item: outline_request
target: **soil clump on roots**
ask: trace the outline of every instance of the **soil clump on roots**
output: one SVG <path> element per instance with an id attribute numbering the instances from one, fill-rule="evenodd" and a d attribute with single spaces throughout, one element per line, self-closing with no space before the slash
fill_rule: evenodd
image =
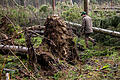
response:
<path id="1" fill-rule="evenodd" d="M 39 59 L 38 57 L 38 63 L 40 63 L 42 67 L 46 70 L 55 70 L 57 69 L 56 66 L 52 65 L 55 64 L 59 64 L 59 59 L 63 60 L 71 64 L 75 64 L 78 58 L 78 54 L 76 46 L 74 42 L 73 41 L 73 37 L 72 32 L 69 31 L 68 28 L 65 23 L 60 17 L 56 16 L 51 16 L 47 18 L 45 24 L 46 28 L 45 26 L 44 38 L 42 42 L 37 51 L 38 54 L 40 54 L 39 58 L 40 57 Z"/>

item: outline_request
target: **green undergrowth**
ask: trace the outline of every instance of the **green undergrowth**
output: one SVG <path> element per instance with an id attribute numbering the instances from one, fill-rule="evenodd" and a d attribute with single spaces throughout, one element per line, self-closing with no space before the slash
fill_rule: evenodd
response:
<path id="1" fill-rule="evenodd" d="M 80 54 L 80 56 L 83 61 L 90 58 L 94 56 L 96 57 L 103 56 L 108 56 L 115 53 L 114 51 L 111 51 L 107 49 L 103 51 L 90 50 L 89 49 L 87 50 L 82 54 Z"/>
<path id="2" fill-rule="evenodd" d="M 75 42 L 76 40 L 76 44 L 79 43 L 84 46 L 85 50 L 79 52 L 80 60 L 81 60 L 77 65 L 73 65 L 75 66 L 69 64 L 64 61 L 60 60 L 60 64 L 65 65 L 66 68 L 61 71 L 59 71 L 52 76 L 42 76 L 42 78 L 46 80 L 46 79 L 51 80 L 115 80 L 120 78 L 120 59 L 120 55 L 119 50 L 120 52 L 120 48 L 119 46 L 115 46 L 111 47 L 102 45 L 97 43 L 97 45 L 96 46 L 92 46 L 92 44 L 90 41 L 89 44 L 91 47 L 90 49 L 85 48 L 85 46 L 84 39 L 80 38 L 80 40 L 74 39 Z M 0 70 L 4 68 L 15 70 L 11 72 L 10 71 L 11 79 L 18 80 L 18 79 L 25 80 L 29 80 L 27 79 L 34 80 L 28 76 L 25 76 L 25 74 L 27 75 L 25 68 L 23 66 L 17 58 L 11 55 L 4 55 L 0 54 Z M 28 69 L 32 72 L 32 68 L 29 66 L 28 65 L 28 61 L 27 59 L 23 59 L 19 56 L 17 56 L 21 59 Z M 39 42 L 43 39 L 37 37 L 32 40 L 34 42 Z M 2 73 L 2 79 L 5 79 L 5 75 L 7 72 L 3 70 Z M 40 78 L 41 77 L 41 73 L 36 73 L 38 74 L 34 74 L 36 78 Z M 38 69 L 41 70 L 40 66 L 38 66 Z M 3 65 L 4 63 L 5 61 L 5 66 Z M 38 45 L 38 44 L 39 43 L 35 44 Z M 23 72 L 20 71 L 22 70 Z"/>
<path id="3" fill-rule="evenodd" d="M 66 66 L 66 69 L 59 71 L 55 74 L 52 76 L 43 76 L 42 75 L 43 79 L 47 80 L 119 80 L 120 78 L 120 45 L 119 38 L 117 38 L 102 34 L 96 34 L 96 32 L 93 36 L 96 40 L 97 41 L 97 45 L 95 46 L 94 47 L 90 41 L 89 44 L 90 48 L 88 50 L 85 46 L 85 43 L 83 38 L 78 39 L 76 36 L 73 40 L 76 44 L 78 44 L 82 45 L 85 50 L 83 51 L 79 51 L 79 56 L 81 61 L 76 65 L 73 65 L 75 66 L 69 64 L 64 61 L 61 61 L 60 64 L 62 64 Z M 7 10 L 4 10 L 0 9 L 0 17 L 4 15 L 8 16 L 13 22 L 20 26 L 25 26 L 30 23 L 29 19 L 27 18 L 32 18 L 32 17 L 28 10 L 27 12 L 28 9 L 32 11 L 36 14 L 40 16 L 37 17 L 41 18 L 40 15 L 43 18 L 47 16 L 53 12 L 49 10 L 52 9 L 47 7 L 50 7 L 46 5 L 42 5 L 39 10 L 31 6 L 24 10 L 23 8 L 17 9 L 19 8 L 15 9 L 11 8 Z M 17 58 L 11 55 L 2 55 L 0 52 L 0 70 L 2 70 L 4 68 L 15 70 L 16 71 L 10 72 L 11 79 L 16 80 L 32 80 L 32 77 L 31 79 L 29 75 L 28 77 L 26 72 L 27 72 L 23 66 Z M 112 30 L 120 31 L 119 22 L 119 16 L 115 16 L 116 14 L 115 12 L 111 13 L 99 12 L 101 13 L 95 14 L 95 13 L 91 11 L 91 13 L 89 14 L 93 19 L 93 24 L 95 27 L 99 27 Z M 81 19 L 80 12 L 84 10 L 76 4 L 72 7 L 73 6 L 69 6 L 65 3 L 58 3 L 56 11 L 57 9 L 60 13 L 60 16 L 66 20 L 75 22 L 80 23 L 81 23 Z M 41 42 L 42 42 L 42 38 L 40 37 L 33 37 L 32 40 L 33 45 L 34 43 L 34 47 L 38 47 Z M 21 38 L 19 39 L 15 39 L 15 43 L 19 45 L 23 45 L 26 46 L 25 39 L 23 36 L 23 34 L 21 34 Z M 32 72 L 32 68 L 28 66 L 28 61 L 27 59 L 23 59 L 19 56 L 18 56 L 23 62 L 30 71 Z M 2 79 L 5 80 L 5 75 L 7 72 L 3 70 L 2 73 Z M 40 78 L 41 77 L 41 73 L 39 72 L 38 74 L 34 74 L 36 78 Z M 111 15 L 114 17 L 108 18 L 105 17 L 110 17 Z M 39 70 L 41 70 L 40 66 L 38 66 Z"/>
<path id="4" fill-rule="evenodd" d="M 42 38 L 40 37 L 33 37 L 32 39 L 31 37 L 32 44 L 35 44 L 32 46 L 37 47 L 41 44 L 42 40 Z M 25 46 L 26 45 L 25 38 L 23 37 L 19 39 L 15 39 L 15 43 L 19 45 L 24 45 Z"/>
<path id="5" fill-rule="evenodd" d="M 69 66 L 67 70 L 64 70 L 57 73 L 52 77 L 50 77 L 50 79 L 53 78 L 51 79 L 58 80 L 115 80 L 120 78 L 119 74 L 120 75 L 119 71 L 120 73 L 120 63 L 119 65 L 120 60 L 120 56 L 119 56 L 120 54 L 118 50 L 116 50 L 116 48 L 118 49 L 118 47 L 114 47 L 110 48 L 106 47 L 106 49 L 101 50 L 103 51 L 99 50 L 99 51 L 88 49 L 83 52 L 80 56 L 81 56 L 83 60 L 81 61 L 84 63 L 80 63 L 74 66 L 72 65 L 67 64 L 65 65 Z"/>

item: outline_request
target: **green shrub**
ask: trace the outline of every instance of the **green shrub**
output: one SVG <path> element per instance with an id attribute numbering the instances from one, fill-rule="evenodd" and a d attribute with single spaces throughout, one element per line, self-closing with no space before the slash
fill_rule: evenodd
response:
<path id="1" fill-rule="evenodd" d="M 41 5 L 39 11 L 39 15 L 41 18 L 45 18 L 53 13 L 53 11 L 50 5 Z"/>
<path id="2" fill-rule="evenodd" d="M 68 9 L 62 12 L 61 16 L 66 20 L 69 21 L 80 23 L 81 21 L 81 13 L 79 13 L 83 10 L 81 8 L 76 5 L 72 6 L 74 7 L 71 7 Z"/>

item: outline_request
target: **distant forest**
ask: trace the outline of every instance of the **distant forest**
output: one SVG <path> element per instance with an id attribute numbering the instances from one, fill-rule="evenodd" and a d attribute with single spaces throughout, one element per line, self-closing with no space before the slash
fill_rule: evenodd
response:
<path id="1" fill-rule="evenodd" d="M 23 6 L 34 5 L 32 6 L 38 7 L 43 4 L 50 4 L 51 5 L 52 4 L 52 0 L 0 0 L 0 5 L 3 5 L 1 6 L 6 7 L 8 5 L 13 7 L 16 3 Z M 104 3 L 106 3 L 111 4 L 111 3 L 116 5 L 117 3 L 119 5 L 120 4 L 120 0 L 90 0 L 90 3 L 99 4 L 100 5 Z M 55 0 L 57 5 L 57 2 L 69 2 L 73 4 L 75 3 L 79 4 L 83 3 L 84 0 Z"/>

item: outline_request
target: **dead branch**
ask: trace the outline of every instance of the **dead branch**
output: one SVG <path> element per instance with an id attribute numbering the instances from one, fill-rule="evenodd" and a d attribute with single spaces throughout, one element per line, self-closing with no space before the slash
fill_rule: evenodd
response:
<path id="1" fill-rule="evenodd" d="M 27 52 L 29 56 L 29 61 L 30 65 L 32 65 L 33 66 L 35 71 L 37 71 L 36 65 L 35 65 L 37 62 L 37 57 L 33 47 L 33 45 L 31 41 L 31 33 L 27 33 L 29 32 L 26 30 L 25 31 L 25 36 L 26 44 L 28 48 L 28 52 Z"/>
<path id="2" fill-rule="evenodd" d="M 37 80 L 34 76 L 28 69 L 24 64 L 19 58 L 19 57 L 16 56 L 14 52 L 10 49 L 9 49 L 12 54 L 17 58 L 27 71 L 34 80 Z"/>
<path id="3" fill-rule="evenodd" d="M 44 30 L 45 28 L 45 26 L 35 25 L 31 27 L 26 27 L 27 30 Z"/>

